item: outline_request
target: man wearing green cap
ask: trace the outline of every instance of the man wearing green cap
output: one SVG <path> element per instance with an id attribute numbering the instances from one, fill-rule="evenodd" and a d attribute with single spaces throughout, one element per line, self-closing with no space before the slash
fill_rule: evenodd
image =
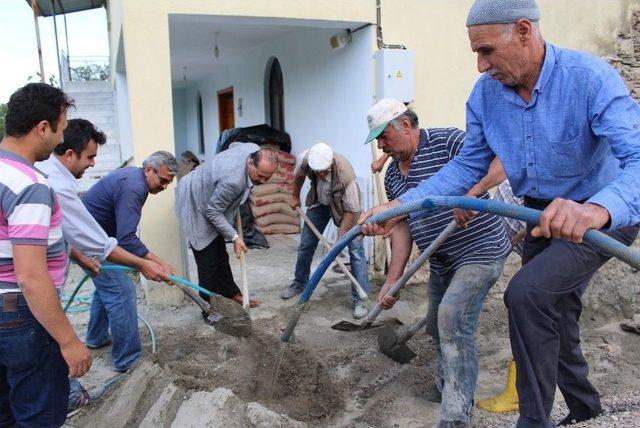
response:
<path id="1" fill-rule="evenodd" d="M 588 380 L 588 365 L 580 349 L 579 319 L 582 307 L 581 298 L 592 276 L 611 256 L 583 242 L 583 236 L 588 229 L 598 229 L 629 246 L 637 236 L 640 211 L 640 109 L 617 72 L 602 60 L 580 52 L 560 48 L 544 41 L 538 26 L 540 12 L 534 0 L 476 0 L 466 20 L 472 50 L 477 53 L 478 70 L 482 73 L 467 102 L 467 137 L 460 155 L 432 177 L 388 204 L 384 209 L 431 195 L 462 195 L 485 174 L 493 157 L 499 156 L 515 195 L 524 197 L 525 206 L 543 210 L 539 226 L 528 224 L 523 251 L 523 266 L 511 280 L 504 298 L 508 311 L 511 345 L 517 368 L 517 390 L 520 401 L 520 414 L 517 427 L 554 427 L 550 416 L 557 384 L 570 411 L 559 424 L 566 425 L 594 418 L 602 412 L 598 392 Z M 379 225 L 363 225 L 364 234 L 386 233 L 398 219 Z M 360 223 L 382 208 L 377 207 L 361 215 Z"/>
<path id="2" fill-rule="evenodd" d="M 429 389 L 428 400 L 442 402 L 440 427 L 461 427 L 470 425 L 473 412 L 474 394 L 478 372 L 476 333 L 481 310 L 489 290 L 500 276 L 506 255 L 510 248 L 502 220 L 497 215 L 481 214 L 467 222 L 465 228 L 460 228 L 447 239 L 430 258 L 430 275 L 427 287 L 428 305 L 426 331 L 435 339 L 437 354 L 437 365 L 434 388 Z M 430 177 L 456 157 L 463 145 L 465 133 L 457 128 L 420 128 L 417 115 L 397 99 L 383 98 L 368 111 L 367 121 L 371 131 L 366 142 L 377 139 L 377 147 L 394 159 L 387 169 L 385 177 L 385 190 L 390 201 L 397 198 Z M 422 252 L 429 246 L 454 218 L 453 210 L 441 210 L 426 217 L 411 219 L 398 225 L 391 234 L 392 255 L 388 275 L 376 301 L 386 309 L 391 308 L 398 299 L 386 294 L 402 274 L 409 257 L 413 241 Z M 503 180 L 503 173 L 481 181 L 483 185 L 475 186 L 473 195 L 485 199 L 490 198 L 486 190 Z"/>

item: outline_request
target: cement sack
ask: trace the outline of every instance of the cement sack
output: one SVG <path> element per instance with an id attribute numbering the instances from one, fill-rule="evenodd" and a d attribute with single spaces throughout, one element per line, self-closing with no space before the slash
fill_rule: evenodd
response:
<path id="1" fill-rule="evenodd" d="M 286 163 L 294 165 L 296 160 L 294 156 L 284 151 L 279 149 L 276 145 L 270 144 L 264 144 L 260 147 L 263 148 L 270 148 L 276 152 L 279 162 L 284 163 Z"/>
<path id="2" fill-rule="evenodd" d="M 251 191 L 251 194 L 257 196 L 262 196 L 271 194 L 276 193 L 281 193 L 292 194 L 293 190 L 293 183 L 267 183 L 254 186 Z"/>
<path id="3" fill-rule="evenodd" d="M 279 213 L 286 214 L 290 216 L 297 216 L 297 212 L 292 209 L 288 203 L 284 202 L 278 202 L 276 203 L 272 203 L 260 206 L 250 203 L 251 212 L 255 218 L 263 216 L 268 214 L 275 213 Z"/>
<path id="4" fill-rule="evenodd" d="M 255 224 L 261 227 L 266 226 L 273 224 L 285 224 L 300 225 L 300 220 L 297 218 L 290 215 L 279 213 L 274 213 L 255 218 Z"/>
<path id="5" fill-rule="evenodd" d="M 276 170 L 268 182 L 269 183 L 287 183 L 289 184 L 294 182 L 294 175 L 288 173 L 278 172 Z"/>
<path id="6" fill-rule="evenodd" d="M 280 172 L 284 173 L 293 174 L 295 168 L 294 164 L 290 164 L 282 162 L 279 162 L 277 168 L 276 167 L 276 172 Z"/>
<path id="7" fill-rule="evenodd" d="M 272 224 L 265 227 L 256 226 L 258 230 L 265 235 L 272 234 L 295 234 L 300 233 L 300 225 L 282 224 Z"/>
<path id="8" fill-rule="evenodd" d="M 252 204 L 258 207 L 274 203 L 282 202 L 287 204 L 291 201 L 292 197 L 290 194 L 282 193 L 274 193 L 268 195 L 258 196 L 251 194 L 249 198 Z"/>

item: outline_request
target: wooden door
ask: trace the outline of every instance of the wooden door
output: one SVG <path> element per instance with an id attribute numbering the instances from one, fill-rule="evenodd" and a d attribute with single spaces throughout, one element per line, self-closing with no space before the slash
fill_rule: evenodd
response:
<path id="1" fill-rule="evenodd" d="M 230 87 L 217 93 L 218 101 L 219 123 L 220 132 L 224 131 L 224 130 L 233 128 L 235 127 L 234 112 L 234 104 L 233 87 Z"/>

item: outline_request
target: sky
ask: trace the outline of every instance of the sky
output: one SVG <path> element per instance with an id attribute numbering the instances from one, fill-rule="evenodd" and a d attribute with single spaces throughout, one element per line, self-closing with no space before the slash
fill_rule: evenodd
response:
<path id="1" fill-rule="evenodd" d="M 39 69 L 33 12 L 25 0 L 0 0 L 0 103 L 6 103 L 13 92 L 28 82 L 29 76 L 34 76 L 31 81 L 38 81 L 36 74 Z M 62 14 L 57 16 L 58 37 L 60 50 L 69 51 L 71 56 L 109 56 L 107 28 L 107 16 L 104 8 L 67 14 L 67 28 L 69 40 L 69 48 L 65 45 L 64 22 Z M 44 73 L 47 78 L 53 74 L 59 82 L 53 19 L 40 17 L 39 21 L 44 65 Z"/>

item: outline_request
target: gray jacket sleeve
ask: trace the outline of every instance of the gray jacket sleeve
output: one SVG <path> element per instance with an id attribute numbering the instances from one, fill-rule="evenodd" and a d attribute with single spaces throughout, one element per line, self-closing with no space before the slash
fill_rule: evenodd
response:
<path id="1" fill-rule="evenodd" d="M 206 216 L 211 223 L 220 234 L 228 241 L 232 240 L 236 234 L 234 227 L 229 223 L 224 214 L 229 208 L 233 204 L 242 196 L 244 189 L 239 184 L 228 182 L 219 182 L 207 204 L 206 211 Z"/>
<path id="2" fill-rule="evenodd" d="M 62 209 L 64 219 L 62 228 L 64 237 L 69 244 L 88 257 L 94 257 L 101 261 L 106 260 L 110 253 L 114 250 L 118 243 L 115 238 L 108 237 L 102 228 L 90 214 L 80 199 L 76 196 L 61 192 L 57 194 L 59 203 Z"/>

